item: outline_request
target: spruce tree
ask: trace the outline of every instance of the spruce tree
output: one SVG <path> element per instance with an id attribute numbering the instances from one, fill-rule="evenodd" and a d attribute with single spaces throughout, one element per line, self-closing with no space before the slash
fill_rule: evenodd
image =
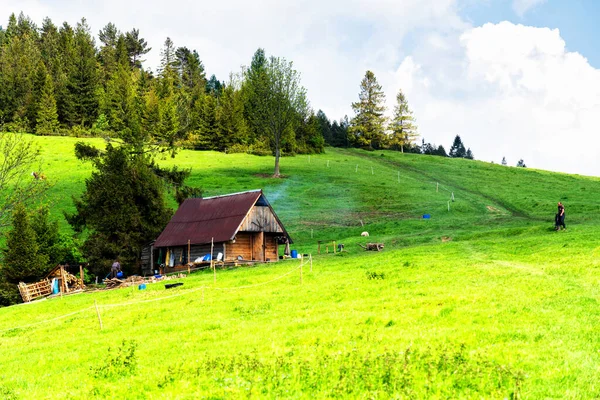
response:
<path id="1" fill-rule="evenodd" d="M 128 145 L 113 147 L 110 143 L 102 155 L 92 159 L 96 169 L 86 181 L 86 188 L 80 200 L 75 200 L 76 214 L 66 216 L 69 222 L 78 233 L 87 228 L 88 234 L 84 244 L 84 251 L 93 271 L 99 274 L 109 268 L 111 260 L 117 257 L 121 258 L 124 268 L 129 271 L 134 271 L 138 265 L 142 247 L 151 240 L 155 239 L 168 221 L 171 213 L 165 204 L 164 188 L 165 182 L 157 175 L 158 167 L 152 163 L 151 154 L 140 154 Z M 174 176 L 181 178 L 177 185 L 181 184 L 187 175 L 185 171 Z M 78 144 L 79 158 L 85 145 Z"/>
<path id="2" fill-rule="evenodd" d="M 360 85 L 359 101 L 351 104 L 356 115 L 351 119 L 349 131 L 356 146 L 372 149 L 376 149 L 381 148 L 385 140 L 385 129 L 386 117 L 384 116 L 385 108 L 385 95 L 373 72 L 367 71 Z"/>
<path id="3" fill-rule="evenodd" d="M 393 118 L 389 126 L 391 132 L 390 145 L 392 148 L 399 149 L 404 152 L 405 147 L 410 147 L 415 141 L 418 136 L 417 129 L 412 111 L 409 107 L 405 96 L 401 89 L 399 90 L 396 97 L 397 104 L 395 104 Z"/>
<path id="4" fill-rule="evenodd" d="M 41 206 L 31 217 L 31 223 L 36 235 L 36 241 L 38 245 L 38 253 L 42 256 L 47 258 L 49 267 L 52 267 L 65 262 L 67 258 L 68 251 L 62 242 L 58 222 L 50 219 L 48 206 Z"/>
<path id="5" fill-rule="evenodd" d="M 466 150 L 459 135 L 456 135 L 456 136 L 452 145 L 449 152 L 449 156 L 453 158 L 464 158 L 466 154 Z"/>
<path id="6" fill-rule="evenodd" d="M 67 89 L 68 93 L 65 105 L 67 113 L 67 119 L 71 125 L 77 125 L 90 126 L 97 119 L 99 104 L 99 100 L 97 97 L 98 79 L 95 44 L 85 18 L 78 24 L 74 36 L 74 58 L 67 85 Z"/>
<path id="7" fill-rule="evenodd" d="M 51 75 L 46 75 L 38 106 L 36 132 L 39 135 L 50 135 L 56 133 L 59 127 L 56 101 L 54 95 L 54 87 Z"/>
<path id="8" fill-rule="evenodd" d="M 40 279 L 48 269 L 48 256 L 40 253 L 35 231 L 32 226 L 28 212 L 22 204 L 18 204 L 15 208 L 12 220 L 12 227 L 7 236 L 5 248 L 3 250 L 3 261 L 2 274 L 6 281 L 15 284 L 22 282 L 34 282 Z"/>

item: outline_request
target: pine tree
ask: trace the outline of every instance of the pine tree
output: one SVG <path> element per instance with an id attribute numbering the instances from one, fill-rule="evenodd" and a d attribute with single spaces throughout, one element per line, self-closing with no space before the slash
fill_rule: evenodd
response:
<path id="1" fill-rule="evenodd" d="M 385 109 L 385 95 L 373 72 L 367 71 L 360 85 L 359 101 L 351 104 L 356 115 L 351 119 L 349 131 L 356 146 L 372 149 L 379 149 L 385 140 L 385 125 L 386 119 L 384 115 Z"/>
<path id="2" fill-rule="evenodd" d="M 468 148 L 465 154 L 464 158 L 473 160 L 474 158 L 473 154 L 470 148 Z"/>
<path id="3" fill-rule="evenodd" d="M 145 39 L 139 37 L 139 30 L 134 28 L 132 31 L 126 33 L 125 37 L 125 41 L 126 47 L 130 62 L 130 64 L 133 68 L 142 69 L 142 63 L 146 60 L 142 60 L 141 57 L 149 52 L 152 48 L 147 46 L 148 45 Z"/>
<path id="4" fill-rule="evenodd" d="M 37 116 L 36 133 L 39 135 L 50 135 L 56 133 L 59 127 L 56 101 L 54 95 L 54 87 L 51 75 L 46 75 L 44 85 L 41 94 L 39 102 Z"/>
<path id="5" fill-rule="evenodd" d="M 405 96 L 401 89 L 399 90 L 396 99 L 397 103 L 394 108 L 393 118 L 389 126 L 391 132 L 390 145 L 391 147 L 396 149 L 400 148 L 401 152 L 404 152 L 405 147 L 410 147 L 415 141 L 418 135 L 413 114 L 409 107 Z"/>

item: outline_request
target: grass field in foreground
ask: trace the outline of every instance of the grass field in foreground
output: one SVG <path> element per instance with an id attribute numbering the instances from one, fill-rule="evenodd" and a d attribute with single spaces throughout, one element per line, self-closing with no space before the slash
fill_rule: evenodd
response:
<path id="1" fill-rule="evenodd" d="M 478 162 L 383 152 L 329 150 L 325 155 L 285 158 L 282 163 L 283 180 L 264 178 L 272 169 L 272 158 L 183 151 L 176 159 L 163 161 L 193 168 L 192 183 L 204 187 L 206 196 L 262 187 L 301 251 L 315 255 L 312 273 L 304 264 L 302 285 L 297 260 L 217 272 L 216 286 L 211 273 L 201 272 L 181 280 L 183 287 L 166 291 L 163 284 L 150 285 L 145 292 L 133 288 L 71 296 L 0 309 L 0 398 L 330 398 L 595 398 L 600 396 L 599 276 L 600 258 L 600 179 L 512 168 Z M 70 206 L 67 194 L 80 192 L 87 167 L 68 157 L 68 146 L 63 141 L 62 171 L 50 160 L 45 169 L 55 184 L 50 196 L 57 214 Z M 561 198 L 566 203 L 568 231 L 551 231 L 555 202 Z M 335 239 L 346 245 L 347 253 L 316 255 L 316 240 Z M 367 254 L 355 244 L 366 242 L 359 235 L 364 229 L 370 232 L 369 240 L 386 242 L 385 251 Z M 58 138 L 40 138 L 49 153 Z M 105 329 L 100 330 L 93 301 L 97 301 Z M 424 212 L 433 215 L 431 220 L 419 219 Z M 446 207 L 453 192 L 456 200 Z"/>

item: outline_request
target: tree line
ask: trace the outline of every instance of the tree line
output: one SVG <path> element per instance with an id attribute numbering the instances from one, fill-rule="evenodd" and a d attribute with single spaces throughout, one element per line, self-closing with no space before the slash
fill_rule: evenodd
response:
<path id="1" fill-rule="evenodd" d="M 352 108 L 355 114 L 350 120 L 346 115 L 339 122 L 329 120 L 323 111 L 319 110 L 316 115 L 324 139 L 327 144 L 334 147 L 352 147 L 370 150 L 386 149 L 419 154 L 435 155 L 446 157 L 474 159 L 471 149 L 465 147 L 459 135 L 456 136 L 448 154 L 443 146 L 425 142 L 424 137 L 420 145 L 416 142 L 419 135 L 415 117 L 409 106 L 407 98 L 401 89 L 397 93 L 391 118 L 386 115 L 385 95 L 382 88 L 372 71 L 366 71 L 365 75 L 360 84 L 359 98 L 357 102 L 352 103 Z"/>
<path id="2" fill-rule="evenodd" d="M 144 56 L 152 49 L 136 28 L 123 32 L 110 22 L 98 32 L 98 46 L 85 19 L 81 19 L 74 27 L 65 22 L 58 27 L 47 17 L 39 28 L 32 20 L 21 13 L 18 17 L 12 14 L 5 29 L 0 28 L 0 130 L 16 132 L 31 132 L 41 135 L 106 136 L 126 136 L 142 130 L 166 144 L 176 143 L 180 146 L 191 149 L 242 152 L 265 155 L 323 152 L 324 143 L 315 113 L 310 108 L 298 73 L 286 59 L 266 56 L 264 49 L 258 49 L 248 66 L 222 80 L 213 75 L 208 77 L 199 53 L 186 47 L 177 47 L 169 37 L 162 46 L 160 64 L 156 73 L 144 67 Z M 264 111 L 279 112 L 277 116 Z"/>

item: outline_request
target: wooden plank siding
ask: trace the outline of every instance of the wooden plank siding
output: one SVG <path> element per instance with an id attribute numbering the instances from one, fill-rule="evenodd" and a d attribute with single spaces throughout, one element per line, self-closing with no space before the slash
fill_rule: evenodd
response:
<path id="1" fill-rule="evenodd" d="M 265 261 L 271 261 L 273 262 L 278 261 L 278 248 L 277 237 L 274 235 L 265 234 Z"/>
<path id="2" fill-rule="evenodd" d="M 244 232 L 263 232 L 282 233 L 283 230 L 272 211 L 268 206 L 261 206 L 255 205 L 250 211 L 240 226 L 239 231 Z"/>
<path id="3" fill-rule="evenodd" d="M 252 250 L 252 245 L 253 241 L 252 234 L 253 233 L 239 232 L 237 233 L 235 243 L 231 242 L 227 243 L 225 256 L 227 260 L 236 260 L 240 256 L 245 260 L 252 260 L 253 253 Z"/>

